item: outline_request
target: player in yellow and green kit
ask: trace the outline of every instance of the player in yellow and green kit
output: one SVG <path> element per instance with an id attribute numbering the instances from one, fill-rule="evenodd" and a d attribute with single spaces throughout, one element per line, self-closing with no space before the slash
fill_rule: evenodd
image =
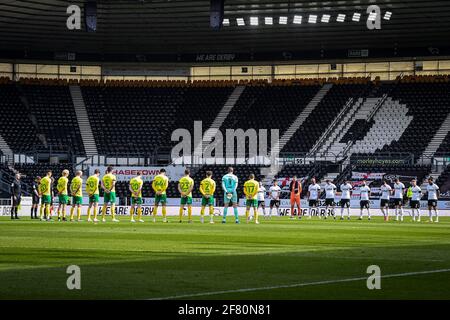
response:
<path id="1" fill-rule="evenodd" d="M 111 214 L 113 222 L 119 222 L 119 220 L 115 218 L 115 209 L 116 195 L 115 190 L 116 178 L 114 174 L 112 173 L 113 169 L 111 166 L 107 166 L 106 173 L 102 179 L 101 184 L 104 191 L 104 202 L 102 210 L 102 222 L 106 222 L 105 218 L 108 205 L 109 203 L 111 207 Z"/>
<path id="2" fill-rule="evenodd" d="M 69 197 L 68 196 L 68 185 L 69 179 L 68 181 L 69 171 L 66 169 L 62 171 L 62 176 L 58 179 L 57 186 L 58 196 L 59 200 L 59 204 L 57 213 L 58 217 L 58 221 L 61 221 L 61 214 L 62 216 L 62 220 L 66 222 L 66 206 L 68 202 Z"/>
<path id="3" fill-rule="evenodd" d="M 158 209 L 159 204 L 161 203 L 162 207 L 163 222 L 167 222 L 166 215 L 166 208 L 167 198 L 166 191 L 168 187 L 169 181 L 168 177 L 166 175 L 166 171 L 163 167 L 159 172 L 159 173 L 154 179 L 152 183 L 152 187 L 155 193 L 155 198 L 153 216 L 153 222 L 156 222 L 156 217 Z"/>
<path id="4" fill-rule="evenodd" d="M 214 180 L 212 178 L 212 171 L 207 171 L 206 174 L 206 178 L 201 181 L 199 190 L 202 194 L 201 217 L 201 223 L 204 223 L 204 215 L 206 206 L 209 206 L 210 222 L 212 225 L 214 222 L 213 218 L 214 214 L 214 193 L 216 188 L 216 184 Z"/>
<path id="5" fill-rule="evenodd" d="M 71 182 L 70 189 L 72 197 L 72 206 L 70 216 L 70 220 L 72 223 L 74 219 L 74 215 L 75 207 L 77 210 L 77 220 L 78 222 L 82 221 L 81 219 L 81 215 L 82 195 L 82 187 L 83 181 L 81 177 L 82 175 L 82 171 L 77 171 L 75 176 L 72 180 Z"/>
<path id="6" fill-rule="evenodd" d="M 244 184 L 244 193 L 246 197 L 246 217 L 247 223 L 249 223 L 250 213 L 250 208 L 253 208 L 255 220 L 255 224 L 259 224 L 258 215 L 258 202 L 257 197 L 259 189 L 259 184 L 255 179 L 255 178 L 254 174 L 250 174 L 249 179 Z"/>
<path id="7" fill-rule="evenodd" d="M 135 222 L 134 218 L 134 214 L 137 210 L 138 220 L 140 222 L 144 222 L 141 217 L 142 217 L 142 193 L 143 181 L 141 175 L 142 177 L 142 171 L 138 171 L 137 176 L 131 179 L 130 181 L 129 190 L 130 190 L 132 195 L 131 200 L 131 209 L 130 207 L 131 222 Z"/>
<path id="8" fill-rule="evenodd" d="M 185 171 L 185 175 L 179 180 L 178 187 L 181 196 L 180 203 L 179 215 L 180 223 L 182 222 L 182 218 L 184 209 L 187 204 L 188 212 L 188 222 L 192 224 L 192 190 L 194 186 L 194 181 L 190 176 L 190 172 L 187 168 Z"/>
<path id="9" fill-rule="evenodd" d="M 88 222 L 91 222 L 91 212 L 93 208 L 94 216 L 93 222 L 96 223 L 98 222 L 97 216 L 98 216 L 99 191 L 99 181 L 100 171 L 99 169 L 95 169 L 94 174 L 89 177 L 86 182 L 86 192 L 88 193 L 89 201 L 89 205 L 87 213 L 88 217 Z"/>
<path id="10" fill-rule="evenodd" d="M 39 186 L 39 193 L 41 197 L 40 218 L 41 221 L 46 220 L 50 218 L 50 206 L 52 201 L 51 196 L 51 181 L 52 171 L 48 171 L 45 177 L 41 179 Z"/>

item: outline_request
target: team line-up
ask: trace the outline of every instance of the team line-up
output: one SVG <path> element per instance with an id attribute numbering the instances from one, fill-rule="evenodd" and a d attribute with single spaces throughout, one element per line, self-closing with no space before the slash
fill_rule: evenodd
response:
<path id="1" fill-rule="evenodd" d="M 412 219 L 419 222 L 421 218 L 420 203 L 423 193 L 414 178 L 411 182 L 411 186 L 406 190 L 405 185 L 396 178 L 393 189 L 385 180 L 380 188 L 381 193 L 380 206 L 385 221 L 389 221 L 389 204 L 392 199 L 395 209 L 395 217 L 397 221 L 403 221 L 404 214 L 403 207 L 409 199 Z M 101 214 L 101 221 L 106 223 L 106 215 L 109 205 L 113 222 L 119 222 L 115 213 L 116 191 L 115 193 L 116 178 L 113 172 L 113 168 L 109 165 L 104 176 L 100 180 L 100 170 L 96 169 L 93 174 L 87 179 L 85 189 L 89 198 L 87 217 L 88 222 L 98 222 L 100 187 L 104 192 L 104 202 Z M 247 224 L 252 220 L 259 225 L 259 216 L 258 209 L 262 208 L 264 218 L 270 218 L 275 207 L 278 216 L 280 212 L 280 199 L 281 189 L 275 179 L 268 192 L 270 199 L 270 211 L 266 216 L 265 197 L 267 191 L 261 182 L 256 181 L 254 175 L 250 174 L 248 180 L 244 183 L 243 190 L 246 200 L 246 218 Z M 81 208 L 83 200 L 82 180 L 82 171 L 77 171 L 69 186 L 69 170 L 63 170 L 62 175 L 57 182 L 57 187 L 59 203 L 57 214 L 58 221 L 66 221 L 66 207 L 69 202 L 69 190 L 72 199 L 69 221 L 82 221 Z M 52 194 L 52 171 L 48 171 L 44 178 L 38 177 L 33 187 L 33 199 L 31 211 L 31 217 L 37 219 L 37 212 L 40 201 L 39 219 L 43 221 L 51 220 Z M 311 210 L 317 209 L 321 193 L 325 192 L 325 200 L 326 212 L 331 212 L 331 216 L 335 219 L 335 199 L 337 188 L 330 180 L 326 180 L 325 186 L 321 187 L 313 177 L 308 188 L 307 197 L 309 203 L 308 218 L 312 216 Z M 237 194 L 238 178 L 234 173 L 234 169 L 230 166 L 227 173 L 222 178 L 222 183 L 224 206 L 222 223 L 226 223 L 228 208 L 232 206 L 236 224 L 240 222 L 238 214 L 238 198 Z M 188 222 L 192 223 L 192 193 L 194 186 L 194 181 L 190 176 L 190 170 L 185 170 L 184 175 L 178 182 L 178 189 L 180 196 L 179 221 L 182 222 L 184 211 L 187 206 Z M 216 190 L 216 183 L 212 178 L 212 171 L 206 171 L 206 177 L 200 182 L 199 190 L 202 194 L 200 222 L 204 222 L 205 208 L 209 207 L 210 223 L 214 223 L 214 194 Z M 152 182 L 152 187 L 155 193 L 153 219 L 155 223 L 159 205 L 162 207 L 163 222 L 167 222 L 166 213 L 167 196 L 166 192 L 169 182 L 165 169 L 161 169 L 159 173 Z M 131 201 L 130 222 L 145 222 L 142 218 L 142 191 L 143 185 L 142 172 L 138 171 L 136 176 L 129 181 L 129 189 L 131 193 Z M 433 178 L 429 178 L 426 190 L 428 200 L 429 222 L 439 222 L 439 216 L 437 208 L 437 202 L 439 195 L 439 187 L 433 182 Z M 294 206 L 298 209 L 298 219 L 302 218 L 300 203 L 302 188 L 302 183 L 294 176 L 289 185 L 291 210 L 291 219 L 295 218 Z M 344 220 L 344 210 L 350 220 L 350 201 L 353 188 L 350 182 L 346 181 L 340 186 L 341 194 L 340 201 L 340 219 Z M 371 190 L 366 181 L 362 181 L 359 191 L 360 195 L 360 221 L 363 217 L 364 208 L 367 210 L 368 219 L 371 219 L 370 203 L 369 199 Z M 11 218 L 17 219 L 17 208 L 20 204 L 20 176 L 19 173 L 11 186 L 12 192 L 13 207 Z M 249 214 L 253 208 L 253 217 Z M 322 214 L 325 219 L 328 215 Z"/>

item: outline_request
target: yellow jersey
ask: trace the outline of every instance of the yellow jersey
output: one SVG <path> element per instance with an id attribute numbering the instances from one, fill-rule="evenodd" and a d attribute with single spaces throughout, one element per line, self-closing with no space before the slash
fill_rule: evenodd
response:
<path id="1" fill-rule="evenodd" d="M 39 186 L 39 191 L 41 195 L 51 196 L 51 178 L 47 176 L 45 176 L 45 177 L 41 179 Z"/>
<path id="2" fill-rule="evenodd" d="M 130 185 L 131 189 L 134 193 L 139 191 L 138 195 L 137 197 L 141 198 L 142 196 L 142 192 L 143 180 L 139 177 L 135 177 L 130 180 Z M 134 194 L 131 195 L 134 197 Z"/>
<path id="3" fill-rule="evenodd" d="M 167 191 L 169 181 L 167 176 L 166 176 L 162 174 L 158 174 L 154 179 L 152 183 L 152 187 L 155 192 L 161 192 L 161 194 L 166 194 L 166 189 Z"/>
<path id="4" fill-rule="evenodd" d="M 80 177 L 77 176 L 72 179 L 70 188 L 73 196 L 82 197 L 82 187 L 83 181 L 81 177 Z"/>
<path id="5" fill-rule="evenodd" d="M 86 182 L 86 191 L 88 194 L 89 195 L 98 195 L 99 193 L 99 177 L 95 175 L 93 175 L 89 177 Z"/>
<path id="6" fill-rule="evenodd" d="M 204 195 L 210 195 L 208 196 L 214 195 L 215 189 L 216 189 L 216 185 L 215 181 L 210 178 L 206 178 L 202 180 L 200 184 L 200 192 Z"/>
<path id="7" fill-rule="evenodd" d="M 256 200 L 259 189 L 259 184 L 256 180 L 252 179 L 250 179 L 244 183 L 244 194 L 245 194 L 247 199 L 251 199 Z"/>
<path id="8" fill-rule="evenodd" d="M 104 187 L 111 192 L 115 192 L 115 186 L 114 182 L 116 181 L 116 176 L 111 173 L 107 174 L 106 174 L 102 179 Z"/>
<path id="9" fill-rule="evenodd" d="M 62 176 L 62 177 L 59 178 L 57 184 L 57 189 L 59 193 L 59 194 L 63 195 L 67 195 L 68 193 L 68 188 L 67 190 L 68 182 L 69 181 L 67 177 Z"/>
<path id="10" fill-rule="evenodd" d="M 182 192 L 187 192 L 190 188 L 194 186 L 194 181 L 191 177 L 187 176 L 183 176 L 179 181 L 179 185 Z M 185 196 L 192 197 L 192 192 L 191 192 Z"/>

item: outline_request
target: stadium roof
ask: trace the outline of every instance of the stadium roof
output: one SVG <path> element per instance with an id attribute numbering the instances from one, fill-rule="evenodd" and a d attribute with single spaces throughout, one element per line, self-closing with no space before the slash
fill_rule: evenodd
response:
<path id="1" fill-rule="evenodd" d="M 231 25 L 216 31 L 209 27 L 209 1 L 163 0 L 98 0 L 98 30 L 95 34 L 79 31 L 70 31 L 66 28 L 67 6 L 71 4 L 83 5 L 84 1 L 76 0 L 67 1 L 61 0 L 1 0 L 0 5 L 0 51 L 34 52 L 43 51 L 133 54 L 161 54 L 165 53 L 178 54 L 208 52 L 213 53 L 238 52 L 305 51 L 313 50 L 403 48 L 415 47 L 436 48 L 447 46 L 450 32 L 450 1 L 414 0 L 347 1 L 225 0 L 225 18 L 230 19 Z M 366 26 L 367 15 L 366 10 L 369 4 L 380 5 L 383 14 L 387 11 L 393 12 L 390 20 L 382 20 L 382 30 L 368 30 Z M 307 24 L 308 14 L 318 14 L 318 24 Z M 303 24 L 297 25 L 292 23 L 293 15 L 303 15 Z M 350 21 L 354 12 L 363 14 L 360 22 Z M 250 17 L 259 17 L 259 26 L 249 26 Z M 274 18 L 274 25 L 265 25 L 263 20 L 267 15 Z M 342 23 L 335 21 L 338 13 L 346 14 L 346 21 Z M 236 18 L 245 18 L 246 26 L 240 27 L 236 25 Z M 332 16 L 329 23 L 319 21 L 324 13 Z M 287 25 L 279 24 L 279 16 L 289 17 Z"/>

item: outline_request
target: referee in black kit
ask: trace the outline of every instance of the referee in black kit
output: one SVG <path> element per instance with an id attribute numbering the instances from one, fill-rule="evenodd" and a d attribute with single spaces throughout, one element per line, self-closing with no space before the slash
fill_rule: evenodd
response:
<path id="1" fill-rule="evenodd" d="M 11 185 L 11 192 L 12 204 L 11 215 L 11 219 L 19 219 L 18 214 L 18 208 L 21 202 L 21 198 L 22 190 L 20 178 L 21 178 L 20 173 L 17 173 L 14 180 Z"/>

